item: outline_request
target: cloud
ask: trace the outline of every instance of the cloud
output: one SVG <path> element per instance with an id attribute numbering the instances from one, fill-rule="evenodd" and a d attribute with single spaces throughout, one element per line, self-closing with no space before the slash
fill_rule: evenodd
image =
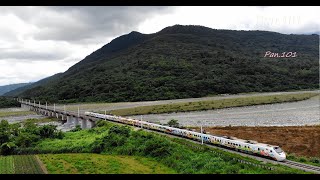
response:
<path id="1" fill-rule="evenodd" d="M 173 13 L 162 15 L 160 14 L 146 20 L 139 25 L 139 31 L 145 33 L 151 33 L 159 31 L 165 27 L 177 24 L 186 25 L 200 25 L 216 29 L 248 30 L 260 30 L 273 31 L 288 34 L 303 34 L 315 32 L 319 32 L 320 28 L 320 12 L 320 7 L 310 7 L 306 6 L 300 7 L 283 7 L 285 6 L 277 7 L 260 7 L 252 6 L 248 7 L 244 6 L 240 7 L 224 6 L 205 6 L 207 7 L 197 6 L 195 7 L 190 6 L 186 7 L 177 7 Z"/>
<path id="2" fill-rule="evenodd" d="M 30 6 L 18 7 L 2 6 L 0 10 L 0 85 L 38 80 L 59 72 L 63 72 L 84 58 L 91 53 L 109 42 L 114 38 L 137 29 L 138 25 L 147 18 L 151 18 L 157 14 L 170 13 L 175 7 L 115 7 L 96 7 L 92 6 L 88 7 L 80 6 L 34 7 Z"/>
<path id="3" fill-rule="evenodd" d="M 125 7 L 111 6 L 103 7 L 92 6 L 88 7 L 82 6 L 62 6 L 38 7 L 26 6 L 18 7 L 2 6 L 0 9 L 0 85 L 32 81 L 41 79 L 59 72 L 63 72 L 81 60 L 94 51 L 98 49 L 120 35 L 126 34 L 132 31 L 138 31 L 142 33 L 154 33 L 166 27 L 177 24 L 186 25 L 201 25 L 212 28 L 217 29 L 252 30 L 264 30 L 290 34 L 293 33 L 303 33 L 308 34 L 316 32 L 320 33 L 320 7 L 272 7 L 267 6 L 263 7 L 239 7 L 209 6 L 203 7 L 199 6 L 195 7 L 190 6 L 182 7 L 153 7 L 143 6 L 139 7 L 131 6 Z"/>
<path id="4" fill-rule="evenodd" d="M 44 7 L 38 10 L 41 16 L 31 17 L 18 16 L 22 19 L 35 25 L 39 30 L 30 34 L 35 40 L 52 40 L 74 42 L 84 42 L 92 40 L 117 36 L 135 30 L 140 22 L 147 18 L 152 17 L 153 15 L 171 12 L 175 8 L 167 7 L 149 7 L 145 6 L 139 7 L 123 7 L 111 6 L 105 7 L 97 6 L 99 7 L 92 6 L 88 7 L 78 6 L 74 7 L 70 6 L 66 7 Z M 20 14 L 24 15 L 25 13 Z"/>

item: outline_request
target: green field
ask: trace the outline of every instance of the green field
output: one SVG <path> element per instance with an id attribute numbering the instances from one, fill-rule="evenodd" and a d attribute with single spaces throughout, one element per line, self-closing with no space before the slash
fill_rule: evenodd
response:
<path id="1" fill-rule="evenodd" d="M 42 174 L 44 173 L 34 155 L 16 155 L 12 156 L 0 156 L 0 174 Z"/>
<path id="2" fill-rule="evenodd" d="M 21 116 L 35 114 L 37 113 L 33 111 L 12 111 L 10 112 L 0 112 L 0 119 L 1 117 L 16 116 Z"/>
<path id="3" fill-rule="evenodd" d="M 232 107 L 236 107 L 257 105 L 278 103 L 289 102 L 304 100 L 308 99 L 314 96 L 318 95 L 318 93 L 300 93 L 298 94 L 272 95 L 252 97 L 244 97 L 225 99 L 205 101 L 191 102 L 176 103 L 161 105 L 143 106 L 132 108 L 120 109 L 109 111 L 108 113 L 121 116 L 130 115 L 157 114 L 164 113 L 178 112 L 199 111 L 217 109 Z M 105 114 L 102 111 L 98 113 Z"/>
<path id="4" fill-rule="evenodd" d="M 85 153 L 81 154 L 42 154 L 38 156 L 45 165 L 47 169 L 50 174 L 171 174 L 176 173 L 174 170 L 149 158 L 140 157 L 134 156 L 124 156 L 106 155 L 89 153 Z"/>
<path id="5" fill-rule="evenodd" d="M 14 172 L 14 163 L 13 156 L 0 156 L 0 174 L 14 174 L 15 170 Z"/>

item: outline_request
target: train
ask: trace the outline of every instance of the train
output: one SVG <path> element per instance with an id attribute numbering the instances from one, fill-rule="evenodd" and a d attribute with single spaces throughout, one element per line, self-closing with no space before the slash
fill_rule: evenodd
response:
<path id="1" fill-rule="evenodd" d="M 256 142 L 258 141 L 240 139 L 235 137 L 216 135 L 206 134 L 188 130 L 186 129 L 182 129 L 158 124 L 130 118 L 113 115 L 106 115 L 93 112 L 85 112 L 85 115 L 101 119 L 109 120 L 142 128 L 158 131 L 198 141 L 202 141 L 204 143 L 218 146 L 239 151 L 250 154 L 254 154 L 278 161 L 284 161 L 286 158 L 286 153 L 278 146 L 261 143 Z"/>

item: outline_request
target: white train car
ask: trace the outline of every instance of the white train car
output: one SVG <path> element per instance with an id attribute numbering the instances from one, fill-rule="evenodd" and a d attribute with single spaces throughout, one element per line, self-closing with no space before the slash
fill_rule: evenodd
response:
<path id="1" fill-rule="evenodd" d="M 176 128 L 138 120 L 129 118 L 125 118 L 120 116 L 109 115 L 105 115 L 97 113 L 89 112 L 85 112 L 85 115 L 94 117 L 102 119 L 105 119 L 122 123 L 143 128 L 159 131 L 187 138 L 199 141 L 203 141 L 205 143 L 218 145 L 229 148 L 239 151 L 252 154 L 257 154 L 261 156 L 268 157 L 278 161 L 282 161 L 286 159 L 286 155 L 284 151 L 278 146 L 271 145 L 267 144 L 259 143 L 255 141 L 240 139 L 233 137 L 213 135 L 205 134 L 187 130 L 183 129 Z"/>

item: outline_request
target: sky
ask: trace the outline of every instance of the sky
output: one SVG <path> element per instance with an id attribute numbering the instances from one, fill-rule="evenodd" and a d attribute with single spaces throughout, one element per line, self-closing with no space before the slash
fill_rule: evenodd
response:
<path id="1" fill-rule="evenodd" d="M 73 65 L 85 58 L 85 57 L 117 37 L 132 31 L 136 31 L 146 34 L 155 33 L 166 27 L 178 24 L 185 25 L 200 25 L 216 29 L 249 30 L 260 30 L 273 31 L 286 34 L 308 34 L 320 32 L 320 7 L 311 7 L 305 6 L 301 7 L 271 6 L 267 7 L 245 6 L 234 7 L 214 6 L 184 6 L 175 7 L 171 6 L 167 7 L 163 6 L 158 7 L 146 6 L 101 6 L 97 7 L 93 6 L 85 7 L 87 6 L 38 6 L 34 7 L 24 6 L 18 7 L 2 6 L 0 9 L 0 86 L 10 84 L 30 82 L 34 82 L 47 77 L 67 70 Z"/>

